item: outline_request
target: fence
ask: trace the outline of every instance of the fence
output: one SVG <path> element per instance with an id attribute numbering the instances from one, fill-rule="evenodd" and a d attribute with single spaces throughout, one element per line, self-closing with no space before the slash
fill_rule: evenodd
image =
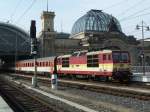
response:
<path id="1" fill-rule="evenodd" d="M 133 66 L 131 67 L 132 73 L 139 73 L 137 74 L 143 73 L 143 66 Z M 144 66 L 145 74 L 150 74 L 150 66 Z"/>

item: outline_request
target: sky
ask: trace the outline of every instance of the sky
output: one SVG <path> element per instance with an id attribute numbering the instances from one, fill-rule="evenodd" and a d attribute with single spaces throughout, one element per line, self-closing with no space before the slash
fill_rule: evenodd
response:
<path id="1" fill-rule="evenodd" d="M 48 7 L 49 11 L 54 11 L 56 16 L 54 21 L 55 31 L 60 32 L 62 31 L 67 33 L 71 33 L 71 30 L 74 23 L 77 19 L 85 14 L 91 9 L 103 10 L 103 12 L 105 12 L 117 18 L 121 25 L 122 29 L 123 32 L 127 35 L 134 35 L 137 39 L 141 39 L 141 30 L 136 30 L 136 24 L 141 25 L 141 22 L 143 19 L 145 27 L 150 25 L 150 0 L 49 0 L 48 4 L 49 8 Z M 32 20 L 36 20 L 37 32 L 37 33 L 41 31 L 41 21 L 40 17 L 43 10 L 47 10 L 47 0 L 1 0 L 0 3 L 0 21 L 3 22 L 8 22 L 21 28 L 28 32 L 29 32 L 30 26 L 30 21 Z M 146 31 L 146 29 L 145 28 L 144 33 L 145 38 L 150 38 L 150 31 Z"/>

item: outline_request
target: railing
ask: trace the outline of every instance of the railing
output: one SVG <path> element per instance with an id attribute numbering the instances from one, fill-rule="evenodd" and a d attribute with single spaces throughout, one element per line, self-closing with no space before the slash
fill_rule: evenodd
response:
<path id="1" fill-rule="evenodd" d="M 134 73 L 137 74 L 135 73 L 142 74 L 143 74 L 143 66 L 132 66 L 132 70 L 131 68 L 133 74 Z M 144 66 L 145 74 L 149 74 L 150 76 L 150 66 Z"/>

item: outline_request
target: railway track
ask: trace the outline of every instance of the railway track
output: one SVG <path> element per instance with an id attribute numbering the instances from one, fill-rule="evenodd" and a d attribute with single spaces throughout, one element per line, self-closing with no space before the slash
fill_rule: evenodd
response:
<path id="1" fill-rule="evenodd" d="M 23 89 L 20 85 L 20 87 L 9 82 L 9 83 L 5 80 L 0 79 L 0 92 L 2 96 L 10 106 L 15 112 L 63 112 L 63 110 L 56 108 L 56 105 L 52 105 L 44 101 L 36 96 L 35 97 L 32 93 L 31 95 L 30 92 L 24 88 Z"/>
<path id="2" fill-rule="evenodd" d="M 112 84 L 111 87 L 109 83 L 109 85 L 101 84 L 93 84 L 89 82 L 88 83 L 84 82 L 74 81 L 66 81 L 60 80 L 58 83 L 59 87 L 60 86 L 71 88 L 83 89 L 85 90 L 97 92 L 108 94 L 115 95 L 115 96 L 130 97 L 137 99 L 144 100 L 148 100 L 146 101 L 150 100 L 150 93 L 145 92 L 141 91 L 139 91 L 132 89 L 135 88 L 131 86 L 133 88 L 131 89 L 130 90 L 130 86 L 127 85 L 123 85 L 123 86 L 117 84 L 117 86 L 115 83 L 114 87 Z M 43 83 L 45 86 L 50 84 L 50 80 L 47 78 L 39 78 L 39 81 Z M 29 76 L 25 77 L 27 76 L 23 76 L 21 77 L 29 80 L 31 80 L 31 77 Z"/>

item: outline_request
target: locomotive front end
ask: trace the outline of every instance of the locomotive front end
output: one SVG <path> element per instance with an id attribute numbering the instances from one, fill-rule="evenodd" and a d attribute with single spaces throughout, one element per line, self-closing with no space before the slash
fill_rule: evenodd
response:
<path id="1" fill-rule="evenodd" d="M 131 72 L 130 55 L 129 54 L 127 51 L 117 51 L 119 52 L 115 51 L 112 53 L 113 61 L 113 76 L 112 74 L 113 79 L 121 81 L 129 81 L 131 77 L 132 73 Z"/>

